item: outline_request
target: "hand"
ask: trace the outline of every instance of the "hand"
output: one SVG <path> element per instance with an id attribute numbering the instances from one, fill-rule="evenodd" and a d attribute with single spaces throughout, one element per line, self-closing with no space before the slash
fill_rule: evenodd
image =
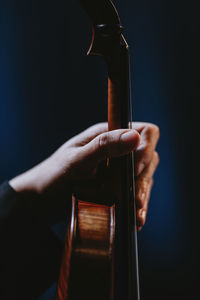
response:
<path id="1" fill-rule="evenodd" d="M 132 129 L 121 129 L 107 132 L 107 123 L 101 123 L 91 127 L 68 141 L 63 145 L 52 155 L 40 164 L 28 171 L 11 180 L 10 184 L 17 192 L 26 193 L 44 194 L 49 190 L 58 190 L 64 188 L 69 189 L 77 182 L 85 181 L 94 178 L 96 170 L 100 162 L 108 157 L 115 157 L 127 154 L 136 149 L 135 155 L 136 159 L 136 192 L 138 228 L 140 229 L 145 223 L 145 217 L 141 211 L 146 212 L 152 183 L 152 178 L 158 162 L 155 164 L 155 148 L 158 137 L 158 130 L 156 126 L 148 123 L 133 123 L 136 130 Z"/>

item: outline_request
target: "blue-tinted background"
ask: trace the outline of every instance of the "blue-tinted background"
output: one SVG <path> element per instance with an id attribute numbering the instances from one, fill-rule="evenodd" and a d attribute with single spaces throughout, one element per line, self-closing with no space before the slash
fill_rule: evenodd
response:
<path id="1" fill-rule="evenodd" d="M 125 28 L 125 36 L 130 46 L 131 59 L 133 114 L 134 120 L 148 121 L 160 125 L 161 136 L 158 147 L 160 162 L 155 178 L 146 226 L 139 235 L 139 249 L 142 299 L 189 299 L 198 295 L 199 241 L 198 218 L 199 198 L 197 176 L 198 131 L 198 103 L 200 92 L 199 72 L 200 62 L 199 12 L 197 1 L 184 2 L 176 0 L 147 0 L 121 1 L 115 1 Z M 106 68 L 100 58 L 85 56 L 91 40 L 91 28 L 87 17 L 77 1 L 69 0 L 47 1 L 1 0 L 0 7 L 0 182 L 11 178 L 36 164 L 45 158 L 70 137 L 92 124 L 106 119 Z"/>

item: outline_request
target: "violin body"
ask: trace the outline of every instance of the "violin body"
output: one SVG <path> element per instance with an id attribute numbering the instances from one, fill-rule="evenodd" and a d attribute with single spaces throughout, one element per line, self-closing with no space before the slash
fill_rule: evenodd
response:
<path id="1" fill-rule="evenodd" d="M 84 299 L 103 299 L 107 300 L 112 299 L 113 263 L 113 255 L 112 251 L 113 247 L 115 227 L 115 210 L 113 206 L 109 206 L 78 200 L 73 196 L 72 205 L 72 213 L 70 225 L 68 228 L 66 247 L 62 267 L 60 274 L 60 283 L 58 287 L 58 299 L 78 299 L 81 297 Z"/>
<path id="2" fill-rule="evenodd" d="M 75 193 L 72 198 L 72 206 L 71 221 L 68 228 L 57 290 L 57 300 L 77 300 L 81 298 L 89 300 L 139 300 L 139 286 L 137 244 L 137 234 L 134 189 L 134 179 L 133 154 L 118 158 L 109 158 L 101 164 L 97 172 L 98 186 L 94 198 L 89 200 Z M 108 73 L 108 129 L 130 128 L 131 124 L 130 85 L 129 54 L 129 49 L 122 33 L 122 28 L 117 11 L 110 0 L 81 0 L 82 5 L 91 19 L 93 28 L 93 38 L 88 54 L 101 56 L 107 65 Z"/>

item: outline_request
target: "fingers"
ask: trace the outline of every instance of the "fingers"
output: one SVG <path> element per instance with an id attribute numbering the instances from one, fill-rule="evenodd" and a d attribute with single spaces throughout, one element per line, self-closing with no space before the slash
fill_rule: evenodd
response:
<path id="1" fill-rule="evenodd" d="M 132 129 L 120 129 L 102 133 L 97 136 L 88 143 L 82 146 L 69 146 L 65 144 L 64 146 L 60 148 L 61 154 L 57 152 L 56 158 L 56 162 L 60 161 L 60 157 L 66 157 L 66 160 L 63 172 L 65 174 L 65 178 L 72 181 L 74 180 L 87 178 L 88 179 L 94 177 L 97 168 L 100 162 L 108 158 L 120 156 L 127 154 L 134 150 L 138 146 L 140 141 L 140 137 L 138 132 Z"/>
<path id="2" fill-rule="evenodd" d="M 159 158 L 158 154 L 155 150 L 153 156 L 153 157 L 149 164 L 147 166 L 143 171 L 137 178 L 136 176 L 135 187 L 136 198 L 137 214 L 137 224 L 139 229 L 145 224 L 148 206 L 148 204 L 153 183 L 153 176 L 157 167 L 159 162 Z"/>
<path id="3" fill-rule="evenodd" d="M 141 138 L 139 147 L 135 151 L 135 164 L 136 194 L 137 216 L 137 220 L 138 230 L 141 230 L 142 226 L 145 224 L 148 207 L 148 203 L 150 198 L 151 191 L 153 183 L 153 176 L 159 162 L 159 156 L 155 150 L 159 139 L 159 135 L 160 135 L 158 126 L 150 123 L 134 122 L 132 127 L 137 130 Z"/>
<path id="4" fill-rule="evenodd" d="M 89 157 L 92 160 L 99 162 L 104 159 L 111 157 L 115 157 L 120 156 L 127 154 L 137 148 L 138 144 L 139 146 L 140 138 L 138 132 L 132 129 L 117 129 L 119 130 L 114 130 L 109 132 L 105 132 L 97 136 L 91 141 L 83 147 L 82 148 L 82 152 L 85 157 Z"/>
<path id="5" fill-rule="evenodd" d="M 146 194 L 146 198 L 144 202 L 145 204 L 143 208 L 139 209 L 138 208 L 136 212 L 137 220 L 137 228 L 139 232 L 145 224 L 148 210 L 148 205 L 150 197 L 151 191 L 153 184 L 153 178 L 149 183 L 147 187 Z"/>
<path id="6" fill-rule="evenodd" d="M 74 146 L 76 147 L 83 146 L 88 143 L 97 136 L 104 132 L 107 132 L 108 130 L 108 124 L 107 122 L 103 122 L 94 125 L 88 128 L 79 134 L 72 138 L 67 142 L 67 146 Z"/>
<path id="7" fill-rule="evenodd" d="M 136 149 L 135 154 L 135 173 L 137 177 L 145 168 L 150 162 L 152 160 L 154 153 L 159 137 L 159 129 L 156 125 L 149 123 L 145 123 L 135 122 L 137 123 L 133 123 L 134 128 L 140 133 L 140 138 L 141 138 L 139 147 Z"/>

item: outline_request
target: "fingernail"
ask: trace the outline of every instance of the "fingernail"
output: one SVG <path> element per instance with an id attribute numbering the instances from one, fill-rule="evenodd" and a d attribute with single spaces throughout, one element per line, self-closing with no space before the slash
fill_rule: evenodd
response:
<path id="1" fill-rule="evenodd" d="M 144 210 L 142 210 L 141 215 L 142 219 L 145 220 L 146 216 L 146 211 Z"/>
<path id="2" fill-rule="evenodd" d="M 141 200 L 144 201 L 145 199 L 146 194 L 143 190 L 143 192 L 141 192 Z"/>

